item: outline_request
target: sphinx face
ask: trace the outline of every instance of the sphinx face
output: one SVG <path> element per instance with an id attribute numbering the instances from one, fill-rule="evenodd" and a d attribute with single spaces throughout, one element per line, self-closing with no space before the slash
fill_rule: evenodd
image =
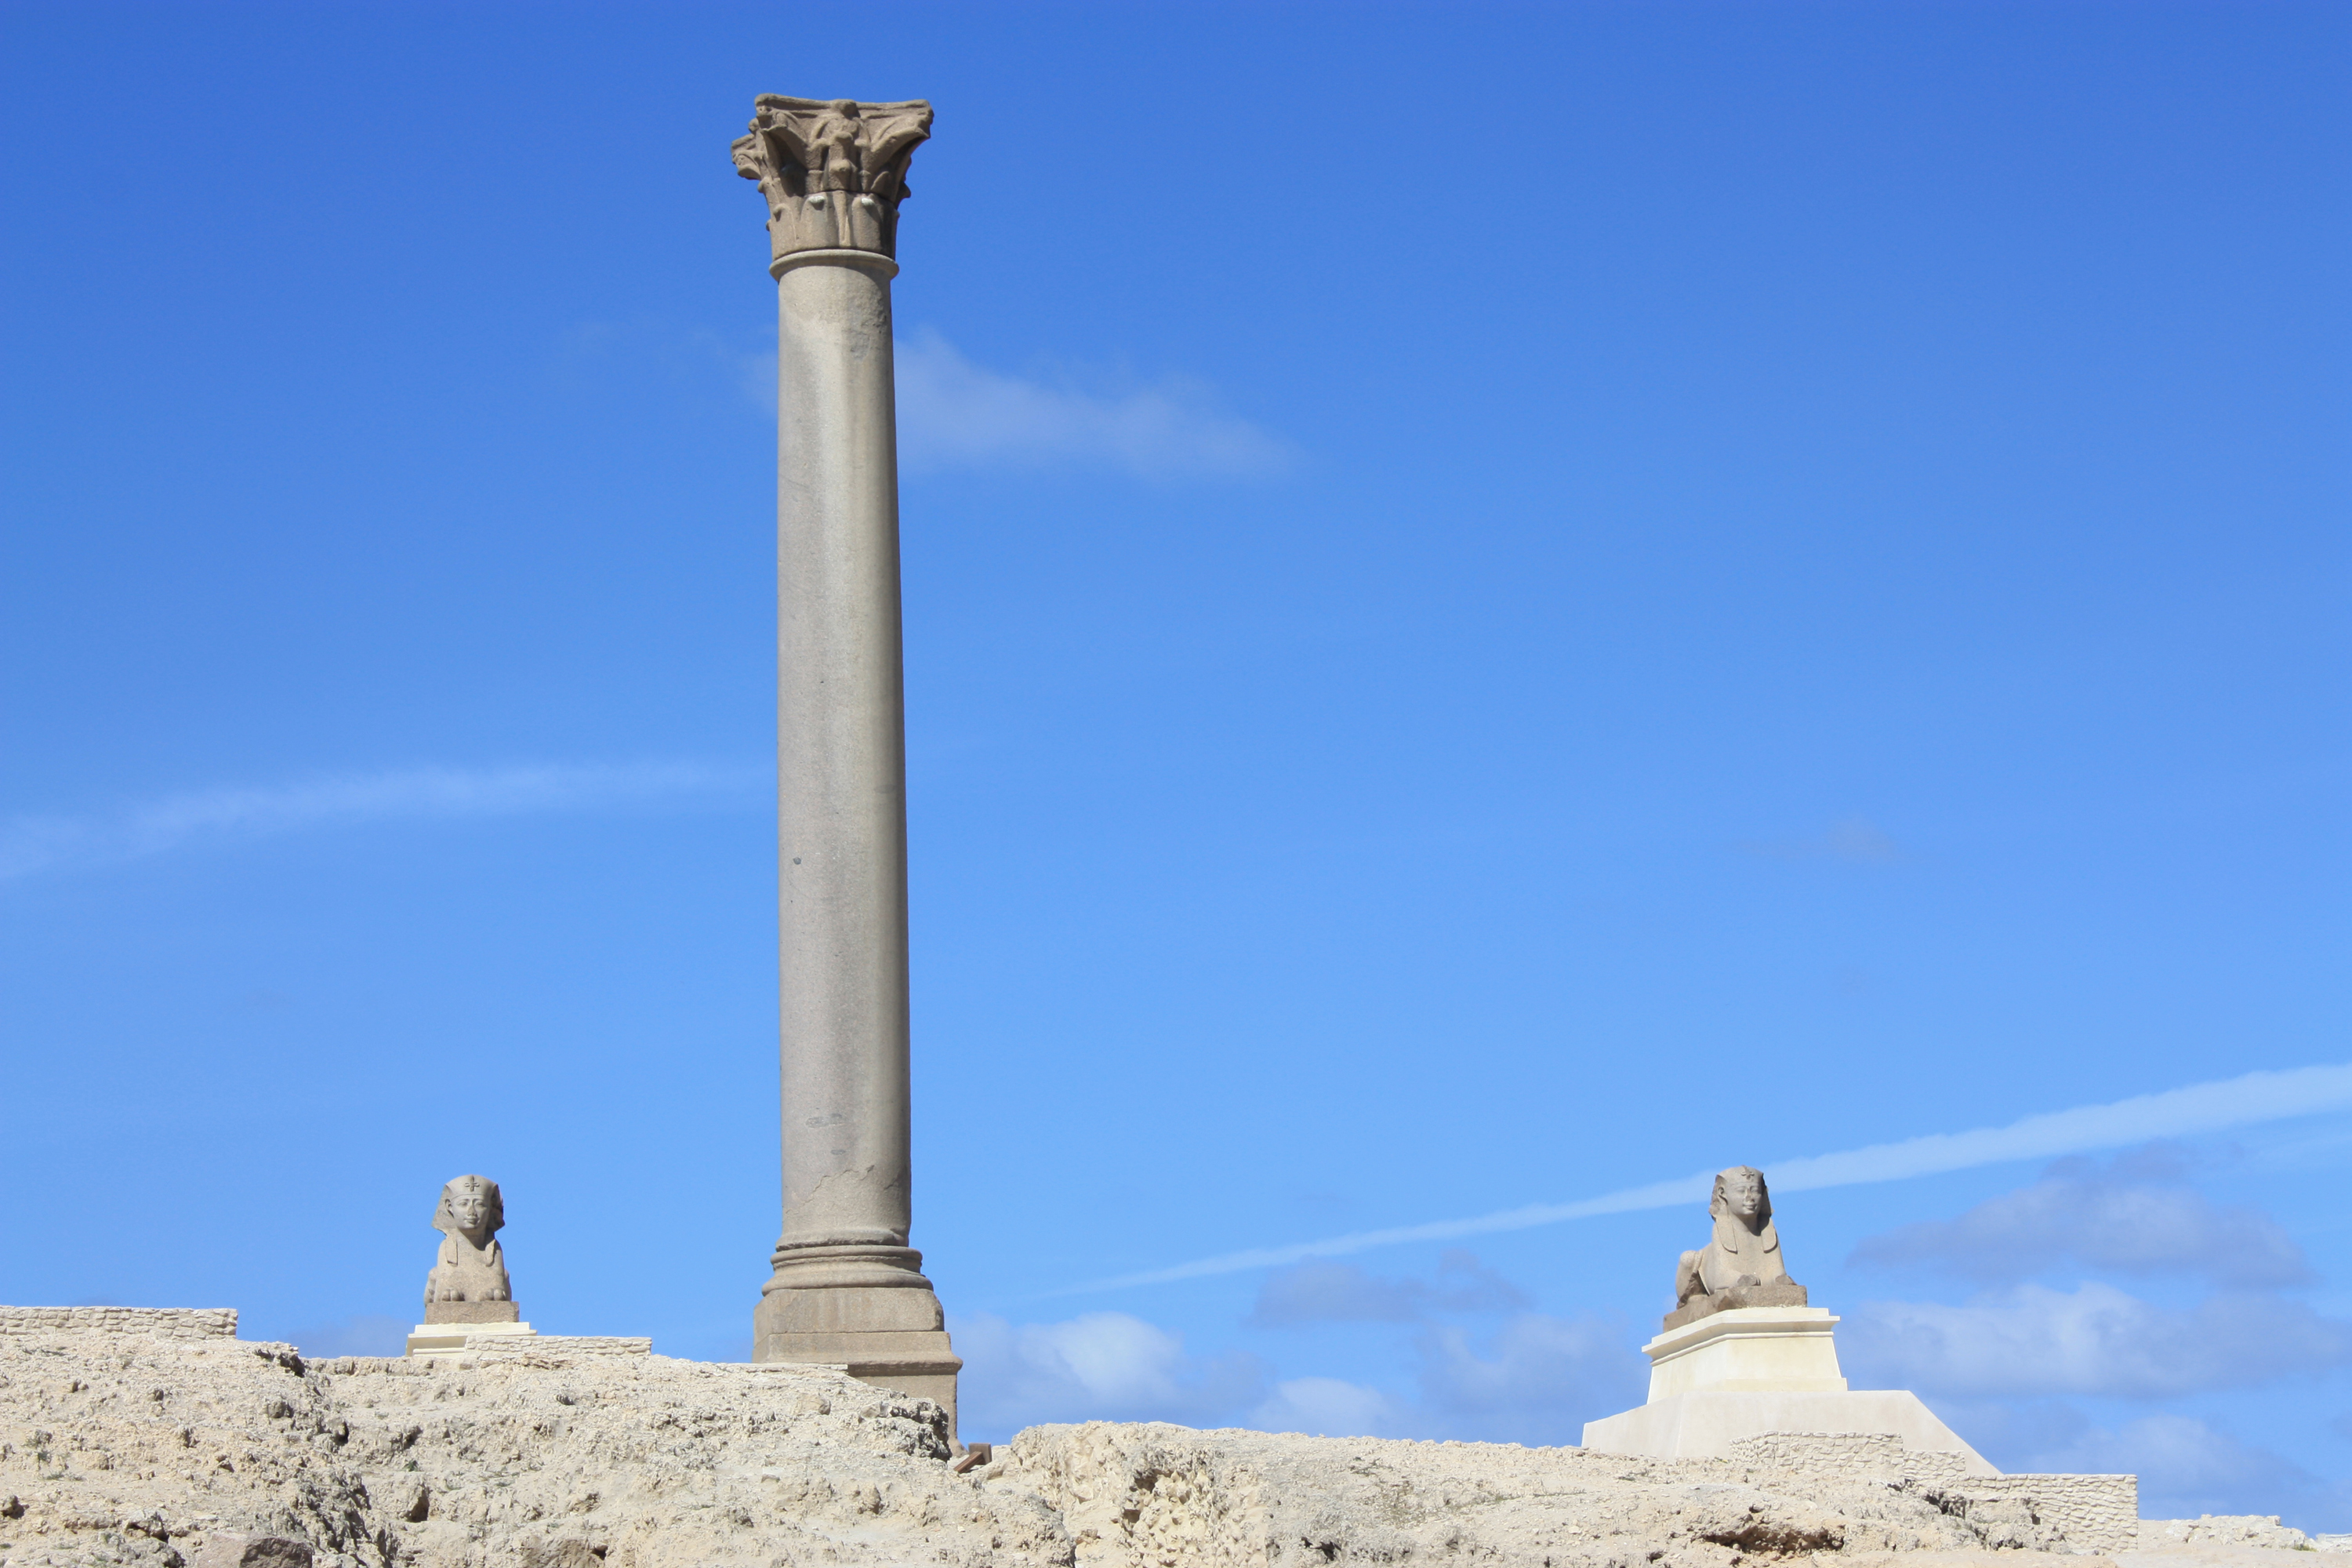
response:
<path id="1" fill-rule="evenodd" d="M 460 1188 L 452 1192 L 448 1199 L 448 1211 L 459 1229 L 470 1237 L 481 1235 L 487 1221 L 488 1209 L 488 1193 L 482 1189 Z"/>
<path id="2" fill-rule="evenodd" d="M 1760 1178 L 1752 1174 L 1745 1174 L 1727 1181 L 1723 1191 L 1727 1211 L 1744 1221 L 1753 1223 L 1761 1212 L 1764 1200 L 1764 1188 Z"/>

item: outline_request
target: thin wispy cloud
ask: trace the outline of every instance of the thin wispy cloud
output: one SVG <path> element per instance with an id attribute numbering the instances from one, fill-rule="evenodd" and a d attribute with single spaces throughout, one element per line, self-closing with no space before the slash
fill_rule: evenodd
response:
<path id="1" fill-rule="evenodd" d="M 1344 1321 L 1423 1322 L 1434 1312 L 1480 1312 L 1529 1306 L 1526 1294 L 1465 1249 L 1452 1248 L 1441 1258 L 1434 1282 L 1413 1278 L 1391 1279 L 1370 1275 L 1356 1266 L 1316 1258 L 1272 1274 L 1263 1282 L 1249 1322 L 1260 1328 Z"/>
<path id="2" fill-rule="evenodd" d="M 1775 1192 L 1795 1192 L 1885 1182 L 2018 1161 L 2055 1158 L 2352 1108 L 2352 1064 L 2263 1072 L 2096 1105 L 2030 1116 L 2006 1126 L 1927 1136 L 1765 1165 Z M 1045 1294 L 1061 1295 L 1158 1284 L 1361 1252 L 1386 1246 L 1458 1239 L 1596 1216 L 1703 1202 L 1711 1188 L 1711 1171 L 1569 1203 L 1530 1205 L 1475 1216 L 1376 1230 L 1282 1246 L 1255 1248 L 1076 1285 Z"/>
<path id="3" fill-rule="evenodd" d="M 1204 1426 L 1265 1397 L 1265 1366 L 1244 1352 L 1206 1358 L 1187 1353 L 1181 1335 L 1121 1312 L 1090 1312 L 1063 1322 L 1017 1325 L 985 1312 L 949 1320 L 957 1349 L 966 1361 L 960 1394 L 966 1430 L 1012 1431 L 1043 1421 L 1077 1421 L 1104 1418 L 1176 1421 Z"/>
<path id="4" fill-rule="evenodd" d="M 209 844 L 243 841 L 295 832 L 409 818 L 457 817 L 604 809 L 692 797 L 754 796 L 772 776 L 763 768 L 684 761 L 608 764 L 541 764 L 478 769 L 427 767 L 330 775 L 286 784 L 217 788 L 171 795 L 101 816 L 20 815 L 0 822 L 0 881 L 78 866 L 136 859 Z"/>
<path id="5" fill-rule="evenodd" d="M 1842 1346 L 1865 1386 L 1916 1388 L 1932 1394 L 2042 1396 L 2056 1394 L 2158 1399 L 2315 1374 L 2352 1361 L 2352 1324 L 2323 1317 L 2305 1303 L 2250 1291 L 2217 1294 L 2188 1309 L 2163 1308 L 2100 1281 L 2085 1281 L 2066 1291 L 2030 1283 L 1961 1305 L 1905 1301 L 1871 1301 L 1849 1311 Z"/>
<path id="6" fill-rule="evenodd" d="M 1517 1288 L 1467 1261 L 1431 1280 L 1376 1282 L 1411 1299 L 1420 1327 L 1412 1342 L 1419 1397 L 1322 1374 L 1278 1380 L 1269 1365 L 1244 1351 L 1206 1357 L 1188 1352 L 1181 1335 L 1126 1313 L 1095 1311 L 1059 1322 L 1016 1324 L 986 1313 L 950 1318 L 958 1351 L 965 1358 L 963 1407 L 966 1432 L 1011 1432 L 1035 1423 L 1107 1418 L 1340 1436 L 1380 1436 L 1555 1445 L 1574 1440 L 1585 1421 L 1639 1402 L 1644 1372 L 1621 1321 L 1588 1313 L 1567 1319 L 1528 1310 Z M 1462 1274 L 1475 1270 L 1500 1292 L 1486 1291 L 1467 1310 L 1497 1319 L 1474 1328 L 1422 1314 L 1458 1290 Z"/>
<path id="7" fill-rule="evenodd" d="M 1208 388 L 1179 378 L 1109 391 L 1024 379 L 977 365 L 934 331 L 919 331 L 897 344 L 896 372 L 901 458 L 911 468 L 982 468 L 1114 469 L 1153 479 L 1253 478 L 1280 472 L 1295 461 L 1294 448 L 1276 436 L 1220 409 Z"/>
<path id="8" fill-rule="evenodd" d="M 1461 1325 L 1435 1325 L 1417 1344 L 1423 1415 L 1416 1436 L 1434 1426 L 1447 1434 L 1541 1445 L 1568 1443 L 1579 1437 L 1583 1423 L 1641 1402 L 1646 1370 L 1630 1349 L 1625 1323 L 1587 1312 L 1570 1319 L 1533 1311 L 1509 1316 L 1480 1346 Z"/>
<path id="9" fill-rule="evenodd" d="M 1146 382 L 1087 373 L 1028 378 L 976 363 L 934 330 L 919 329 L 894 342 L 898 445 L 901 466 L 913 472 L 978 469 L 1122 472 L 1150 480 L 1256 479 L 1295 468 L 1300 454 L 1291 442 L 1222 408 L 1213 387 L 1193 379 L 1171 376 Z M 743 393 L 772 417 L 778 402 L 777 355 L 772 349 L 726 356 Z M 714 350 L 712 334 L 696 332 L 662 344 L 668 359 Z"/>
<path id="10" fill-rule="evenodd" d="M 2158 1413 L 2132 1419 L 2111 1430 L 2096 1427 L 2069 1406 L 2063 1411 L 2076 1425 L 2065 1436 L 2003 1459 L 2006 1468 L 2021 1473 L 2137 1474 L 2143 1519 L 2195 1520 L 2200 1515 L 2273 1514 L 2328 1507 L 2328 1486 L 2276 1451 L 2252 1445 L 2204 1420 L 2176 1413 Z"/>
<path id="11" fill-rule="evenodd" d="M 1745 852 L 1767 858 L 1801 860 L 1829 859 L 1853 864 L 1893 864 L 1905 858 L 1904 851 L 1891 837 L 1864 817 L 1853 816 L 1839 820 L 1817 837 L 1786 840 L 1745 842 L 1737 847 Z"/>
<path id="12" fill-rule="evenodd" d="M 1411 1417 L 1389 1395 L 1378 1390 L 1335 1378 L 1312 1376 L 1279 1382 L 1269 1398 L 1249 1413 L 1244 1424 L 1251 1429 L 1275 1433 L 1295 1433 L 1319 1436 L 1402 1436 Z"/>
<path id="13" fill-rule="evenodd" d="M 2179 1179 L 2188 1163 L 2175 1148 L 2160 1144 L 2100 1169 L 2080 1157 L 2062 1160 L 2029 1186 L 1989 1199 L 1953 1220 L 1917 1221 L 1861 1241 L 1848 1263 L 1928 1269 L 1993 1284 L 2014 1284 L 2064 1263 L 2140 1275 L 2200 1275 L 2227 1289 L 2260 1289 L 2309 1283 L 2314 1274 L 2301 1247 L 2275 1219 L 2248 1205 L 2219 1205 Z"/>

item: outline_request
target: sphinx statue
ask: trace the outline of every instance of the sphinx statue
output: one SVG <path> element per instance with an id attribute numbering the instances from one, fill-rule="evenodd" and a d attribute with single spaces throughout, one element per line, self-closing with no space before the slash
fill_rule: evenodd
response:
<path id="1" fill-rule="evenodd" d="M 1669 1330 L 1722 1310 L 1748 1307 L 1802 1307 L 1809 1304 L 1805 1288 L 1790 1279 L 1785 1268 L 1766 1182 L 1760 1170 L 1743 1165 L 1726 1169 L 1716 1176 L 1708 1207 L 1714 1235 L 1706 1248 L 1682 1253 L 1675 1272 L 1676 1310 L 1664 1320 Z"/>
<path id="2" fill-rule="evenodd" d="M 504 1224 L 502 1200 L 497 1183 L 467 1173 L 444 1185 L 432 1224 L 445 1234 L 425 1288 L 425 1323 L 507 1323 L 520 1321 L 502 1253 L 495 1234 Z"/>
<path id="3" fill-rule="evenodd" d="M 1841 1368 L 1834 1342 L 1837 1316 L 1809 1302 L 1807 1289 L 1789 1277 L 1764 1174 L 1740 1164 L 1717 1173 L 1707 1206 L 1713 1232 L 1705 1248 L 1682 1253 L 1675 1269 L 1676 1307 L 1643 1350 L 1651 1365 L 1646 1403 L 1585 1425 L 1581 1437 L 1587 1451 L 1670 1458 L 1733 1458 L 1751 1438 L 1799 1444 L 1858 1439 L 1894 1444 L 1912 1475 L 1989 1477 L 1999 1473 L 1908 1390 L 1853 1390 Z"/>

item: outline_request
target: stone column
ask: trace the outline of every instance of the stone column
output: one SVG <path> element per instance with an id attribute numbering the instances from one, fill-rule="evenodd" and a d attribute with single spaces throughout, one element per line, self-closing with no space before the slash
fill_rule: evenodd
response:
<path id="1" fill-rule="evenodd" d="M 902 678 L 891 302 L 897 219 L 909 159 L 932 122 L 929 104 L 824 101 L 762 95 L 733 161 L 766 197 L 779 305 L 779 754 L 783 1227 L 755 1321 L 754 1360 L 847 1363 L 854 1377 L 941 1402 L 953 1418 L 958 1369 L 938 1300 L 910 1247 L 909 1028 Z"/>

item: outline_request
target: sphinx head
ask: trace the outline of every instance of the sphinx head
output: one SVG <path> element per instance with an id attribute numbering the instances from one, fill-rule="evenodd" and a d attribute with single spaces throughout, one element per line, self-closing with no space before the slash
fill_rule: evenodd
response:
<path id="1" fill-rule="evenodd" d="M 486 1240 L 503 1226 L 502 1198 L 497 1183 L 470 1173 L 457 1178 L 445 1184 L 433 1223 L 436 1228 L 447 1233 L 463 1234 L 477 1243 Z"/>
<path id="2" fill-rule="evenodd" d="M 1726 1169 L 1717 1175 L 1709 1205 L 1710 1215 L 1718 1219 L 1727 1215 L 1737 1218 L 1750 1230 L 1759 1232 L 1771 1222 L 1771 1204 L 1762 1173 L 1755 1168 L 1743 1165 Z"/>

